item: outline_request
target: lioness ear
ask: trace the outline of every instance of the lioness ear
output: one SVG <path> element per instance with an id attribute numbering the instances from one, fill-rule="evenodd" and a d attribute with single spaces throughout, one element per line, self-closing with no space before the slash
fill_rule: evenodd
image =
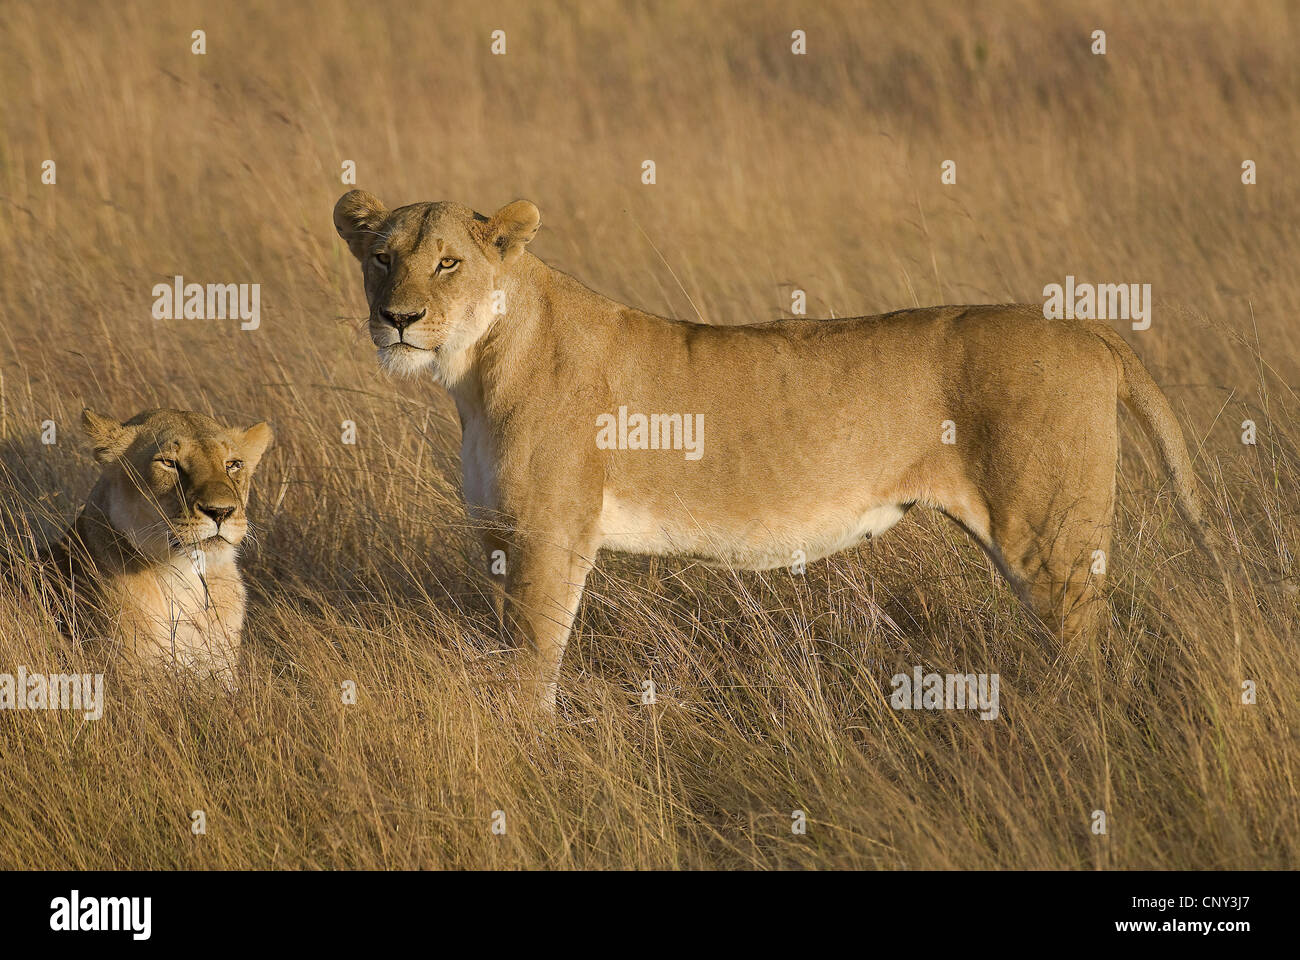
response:
<path id="1" fill-rule="evenodd" d="M 105 464 L 115 461 L 125 453 L 137 433 L 137 428 L 125 425 L 111 418 L 101 416 L 86 407 L 82 415 L 82 424 L 83 430 L 91 443 L 94 456 L 97 462 Z"/>
<path id="2" fill-rule="evenodd" d="M 517 200 L 499 209 L 486 223 L 477 225 L 480 240 L 489 253 L 496 253 L 503 263 L 508 263 L 517 257 L 527 243 L 532 240 L 540 226 L 540 211 L 531 201 Z"/>
<path id="3" fill-rule="evenodd" d="M 257 465 L 266 449 L 273 440 L 273 431 L 267 422 L 259 422 L 244 431 L 240 441 L 239 451 L 245 463 L 246 468 L 250 473 Z"/>
<path id="4" fill-rule="evenodd" d="M 376 231 L 386 218 L 388 211 L 378 199 L 366 191 L 355 189 L 344 194 L 337 202 L 332 215 L 337 232 L 348 244 L 350 250 L 358 260 L 364 260 L 368 253 Z"/>

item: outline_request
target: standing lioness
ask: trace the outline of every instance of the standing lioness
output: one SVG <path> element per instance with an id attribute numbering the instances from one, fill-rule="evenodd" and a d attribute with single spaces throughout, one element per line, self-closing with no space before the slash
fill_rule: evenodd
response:
<path id="1" fill-rule="evenodd" d="M 101 634 L 122 647 L 129 660 L 141 665 L 169 665 L 234 686 L 245 607 L 245 588 L 235 560 L 248 528 L 246 513 L 251 477 L 273 436 L 266 422 L 244 429 L 227 427 L 200 413 L 151 409 L 123 423 L 86 410 L 82 422 L 103 471 L 72 528 L 54 550 L 52 560 L 81 601 L 73 610 L 85 635 Z"/>
<path id="2" fill-rule="evenodd" d="M 1084 633 L 1094 621 L 1109 539 L 1117 459 L 1117 400 L 1126 401 L 1153 439 L 1172 478 L 1177 505 L 1207 550 L 1188 454 L 1169 404 L 1124 339 L 1101 323 L 1048 321 L 1032 306 L 955 306 L 907 310 L 876 317 L 714 326 L 663 319 L 603 297 L 524 251 L 541 223 L 537 207 L 520 199 L 487 218 L 455 202 L 420 203 L 389 210 L 371 194 L 355 189 L 337 201 L 334 225 L 362 265 L 372 339 L 386 370 L 409 374 L 427 370 L 453 394 L 461 418 L 465 498 L 491 558 L 512 620 L 536 657 L 542 703 L 553 707 L 558 670 L 587 574 L 600 548 L 639 553 L 678 553 L 741 568 L 765 569 L 819 558 L 885 532 L 917 503 L 943 511 L 971 534 L 1040 617 L 1068 639 Z"/>

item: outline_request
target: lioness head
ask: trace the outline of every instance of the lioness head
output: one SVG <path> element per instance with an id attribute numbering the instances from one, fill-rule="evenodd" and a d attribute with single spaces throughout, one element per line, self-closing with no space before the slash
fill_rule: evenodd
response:
<path id="1" fill-rule="evenodd" d="M 369 329 L 381 365 L 391 373 L 412 374 L 429 368 L 444 384 L 455 378 L 458 358 L 477 341 L 493 320 L 492 295 L 539 228 L 540 214 L 534 203 L 517 199 L 488 218 L 455 202 L 417 203 L 389 211 L 374 195 L 355 189 L 339 198 L 333 213 L 335 227 L 361 265 L 369 309 Z"/>
<path id="2" fill-rule="evenodd" d="M 150 409 L 123 423 L 85 409 L 82 421 L 97 461 L 106 466 L 92 497 L 118 531 L 144 556 L 161 561 L 174 554 L 199 550 L 231 553 L 247 534 L 246 510 L 252 474 L 273 437 L 270 427 L 262 421 L 244 430 L 227 427 L 200 413 Z"/>

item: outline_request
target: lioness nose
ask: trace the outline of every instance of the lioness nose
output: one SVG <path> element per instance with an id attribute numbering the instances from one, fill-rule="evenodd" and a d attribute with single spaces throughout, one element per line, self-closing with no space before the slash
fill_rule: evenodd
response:
<path id="1" fill-rule="evenodd" d="M 380 312 L 381 316 L 400 333 L 408 326 L 414 323 L 423 317 L 426 313 L 426 309 L 422 309 L 416 313 L 400 313 L 381 308 Z"/>
<path id="2" fill-rule="evenodd" d="M 235 512 L 234 506 L 215 506 L 204 504 L 198 504 L 199 511 L 211 518 L 218 526 Z"/>

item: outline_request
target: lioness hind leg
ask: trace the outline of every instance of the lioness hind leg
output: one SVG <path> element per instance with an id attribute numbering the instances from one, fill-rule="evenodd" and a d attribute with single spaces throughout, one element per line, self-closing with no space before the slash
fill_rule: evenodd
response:
<path id="1" fill-rule="evenodd" d="M 1030 406 L 1021 422 L 1034 424 L 1033 430 L 1010 429 L 996 437 L 979 484 L 990 514 L 990 535 L 1018 592 L 1062 647 L 1066 656 L 1076 660 L 1089 649 L 1109 611 L 1101 591 L 1110 561 L 1109 550 L 1114 501 L 1118 440 L 1113 385 L 1080 383 L 1077 403 L 1055 398 Z"/>
<path id="2" fill-rule="evenodd" d="M 1069 515 L 1053 523 L 1030 524 L 1013 520 L 995 526 L 995 544 L 1012 585 L 1047 630 L 1059 640 L 1066 655 L 1074 659 L 1082 656 L 1099 633 L 1108 614 L 1108 607 L 1102 591 L 1109 555 L 1109 509 L 1090 511 L 1070 511 Z"/>
<path id="3" fill-rule="evenodd" d="M 1043 567 L 1035 578 L 1028 583 L 1028 590 L 1035 613 L 1061 642 L 1064 652 L 1073 659 L 1085 654 L 1091 643 L 1098 635 L 1107 611 L 1105 599 L 1101 591 L 1101 581 L 1105 574 L 1091 574 L 1083 564 L 1074 564 L 1063 568 L 1053 566 Z"/>

